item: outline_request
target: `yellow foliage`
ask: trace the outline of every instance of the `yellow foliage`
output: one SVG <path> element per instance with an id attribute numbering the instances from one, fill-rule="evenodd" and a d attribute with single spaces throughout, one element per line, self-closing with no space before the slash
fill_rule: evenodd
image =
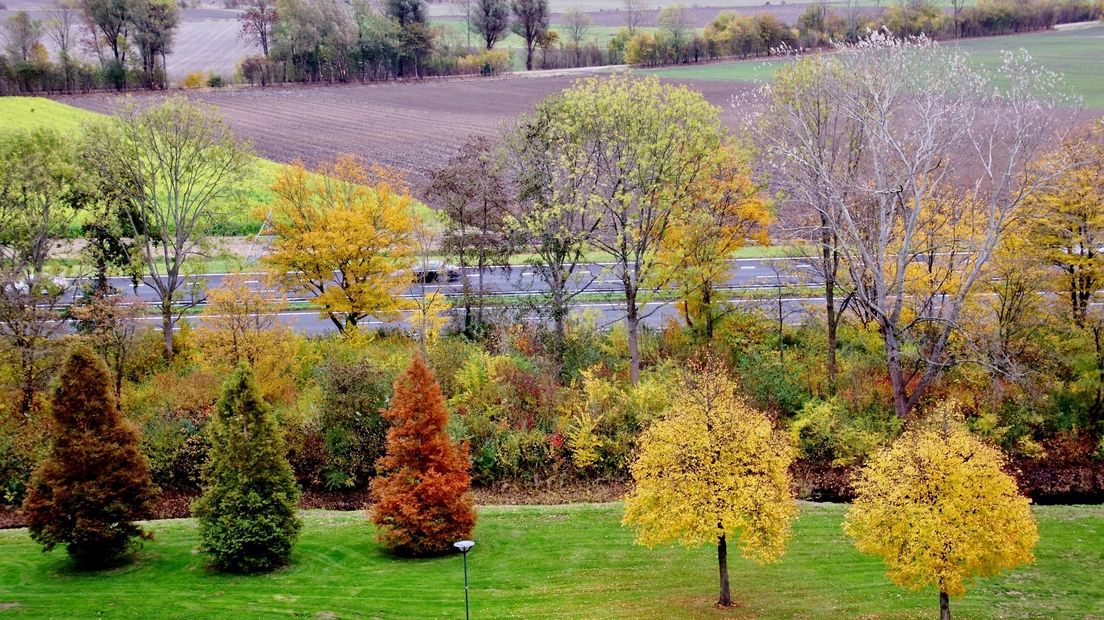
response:
<path id="1" fill-rule="evenodd" d="M 785 436 L 774 431 L 770 420 L 736 395 L 735 385 L 721 366 L 695 362 L 674 391 L 672 405 L 664 417 L 653 422 L 640 439 L 638 457 L 631 467 L 635 486 L 626 499 L 623 523 L 635 529 L 637 543 L 650 546 L 672 541 L 691 546 L 717 541 L 722 534 L 728 540 L 738 539 L 743 556 L 763 563 L 779 560 L 791 535 L 791 524 L 797 511 L 788 473 L 794 450 Z"/>
<path id="2" fill-rule="evenodd" d="M 244 276 L 236 275 L 226 277 L 221 287 L 209 291 L 201 323 L 195 333 L 198 348 L 204 353 L 201 357 L 204 365 L 219 373 L 228 374 L 242 361 L 250 363 L 265 400 L 272 403 L 291 403 L 297 395 L 295 380 L 298 373 L 296 363 L 299 359 L 298 340 L 288 327 L 277 321 L 278 303 L 258 290 L 249 287 Z M 262 283 L 262 290 L 270 288 Z"/>
<path id="3" fill-rule="evenodd" d="M 1065 171 L 1049 183 L 1046 191 L 1035 193 L 1025 204 L 1031 214 L 1027 247 L 1042 264 L 1058 266 L 1058 270 L 1051 269 L 1053 280 L 1048 290 L 1061 291 L 1059 298 L 1070 304 L 1071 314 L 1078 326 L 1082 326 L 1104 275 L 1104 261 L 1099 250 L 1104 241 L 1104 120 L 1087 132 L 1081 132 L 1068 139 L 1054 152 L 1040 162 L 1040 169 L 1067 167 Z"/>
<path id="4" fill-rule="evenodd" d="M 678 284 L 682 313 L 690 326 L 702 323 L 707 336 L 711 337 L 716 318 L 717 286 L 723 282 L 731 268 L 729 256 L 748 242 L 769 245 L 767 227 L 773 218 L 770 208 L 757 183 L 753 180 L 746 153 L 728 144 L 715 151 L 709 159 L 704 172 L 693 185 L 689 199 L 677 210 L 662 242 L 659 257 L 658 277 L 664 281 L 668 279 Z"/>
<path id="5" fill-rule="evenodd" d="M 892 446 L 875 456 L 857 477 L 854 485 L 857 496 L 842 526 L 861 552 L 881 556 L 888 567 L 887 576 L 897 585 L 913 589 L 935 586 L 950 596 L 962 595 L 974 576 L 989 576 L 1033 561 L 1033 549 L 1038 539 L 1037 527 L 1028 500 L 1020 494 L 1014 479 L 1002 470 L 1006 461 L 1000 451 L 977 440 L 958 420 L 951 420 L 950 405 L 945 405 L 932 417 L 939 418 L 905 432 Z"/>
<path id="6" fill-rule="evenodd" d="M 196 71 L 186 75 L 183 80 L 183 87 L 187 89 L 194 89 L 203 87 L 206 83 L 208 78 L 207 73 L 202 71 Z"/>
<path id="7" fill-rule="evenodd" d="M 510 67 L 510 51 L 503 49 L 494 49 L 492 50 L 483 50 L 477 53 L 468 54 L 458 59 L 458 71 L 463 74 L 478 74 L 493 75 L 508 71 Z"/>
<path id="8" fill-rule="evenodd" d="M 351 155 L 341 155 L 333 162 L 322 163 L 315 174 L 309 173 L 299 162 L 283 167 L 273 185 L 272 226 L 275 237 L 269 253 L 263 260 L 273 274 L 292 290 L 305 290 L 314 294 L 316 303 L 322 306 L 322 316 L 328 316 L 342 331 L 356 326 L 359 320 L 371 316 L 384 320 L 392 319 L 411 305 L 398 296 L 409 284 L 411 276 L 408 270 L 413 260 L 414 236 L 417 224 L 410 192 L 385 169 L 373 169 L 371 175 L 359 159 Z"/>
<path id="9" fill-rule="evenodd" d="M 584 471 L 598 463 L 600 457 L 599 450 L 601 446 L 601 440 L 596 431 L 597 426 L 601 419 L 601 414 L 593 416 L 584 409 L 580 408 L 575 413 L 566 432 L 566 439 L 570 452 L 573 464 L 579 469 Z"/>

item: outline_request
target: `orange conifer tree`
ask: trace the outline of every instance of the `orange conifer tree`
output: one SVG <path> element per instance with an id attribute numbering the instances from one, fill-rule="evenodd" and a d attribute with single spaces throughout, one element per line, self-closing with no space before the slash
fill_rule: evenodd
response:
<path id="1" fill-rule="evenodd" d="M 436 555 L 450 551 L 454 542 L 471 536 L 476 518 L 471 491 L 467 446 L 454 444 L 446 432 L 448 415 L 438 383 L 422 358 L 417 355 L 407 371 L 396 379 L 391 407 L 383 413 L 392 426 L 387 435 L 387 453 L 378 463 L 382 474 L 374 480 L 371 487 L 374 504 L 370 514 L 379 529 L 379 541 L 394 553 L 412 556 Z"/>
<path id="2" fill-rule="evenodd" d="M 48 551 L 61 544 L 79 567 L 96 568 L 116 563 L 137 540 L 149 537 L 135 521 L 152 517 L 157 490 L 152 483 L 148 459 L 141 452 L 137 430 L 123 418 L 116 405 L 112 380 L 104 362 L 87 347 L 76 347 L 69 354 L 61 369 L 52 403 L 52 451 L 33 474 L 24 505 L 31 537 Z"/>

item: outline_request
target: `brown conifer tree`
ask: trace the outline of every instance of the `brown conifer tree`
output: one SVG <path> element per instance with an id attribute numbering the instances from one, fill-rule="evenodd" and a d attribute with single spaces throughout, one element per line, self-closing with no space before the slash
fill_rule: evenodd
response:
<path id="1" fill-rule="evenodd" d="M 416 356 L 407 371 L 396 379 L 391 407 L 383 413 L 392 426 L 388 433 L 386 454 L 378 463 L 383 474 L 374 480 L 371 487 L 374 504 L 370 514 L 379 529 L 379 540 L 386 548 L 399 555 L 422 556 L 451 552 L 453 542 L 470 537 L 476 521 L 473 497 L 471 493 L 467 445 L 454 445 L 446 431 L 448 415 L 438 383 L 420 356 Z"/>
<path id="2" fill-rule="evenodd" d="M 115 402 L 112 380 L 103 361 L 86 347 L 80 346 L 71 351 L 61 370 L 52 403 L 52 451 L 33 474 L 24 504 L 31 536 L 48 551 L 63 544 L 76 564 L 83 567 L 97 567 L 116 563 L 135 539 L 148 537 L 134 521 L 151 517 L 157 492 L 151 480 L 149 462 L 140 450 L 137 430 L 120 415 Z"/>

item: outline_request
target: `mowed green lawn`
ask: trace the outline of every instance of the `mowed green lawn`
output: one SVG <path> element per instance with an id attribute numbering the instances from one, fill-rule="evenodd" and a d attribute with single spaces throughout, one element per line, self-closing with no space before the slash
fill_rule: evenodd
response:
<path id="1" fill-rule="evenodd" d="M 1104 23 L 1029 34 L 969 39 L 958 42 L 943 42 L 943 46 L 957 46 L 970 53 L 975 63 L 982 66 L 994 66 L 999 63 L 1004 51 L 1024 49 L 1043 66 L 1064 75 L 1064 93 L 1081 97 L 1084 105 L 1091 108 L 1104 108 L 1104 82 L 1101 61 L 1104 57 Z M 643 70 L 638 73 L 671 78 L 730 81 L 745 81 L 760 82 L 768 80 L 784 61 L 764 59 L 699 65 L 692 65 Z"/>
<path id="2" fill-rule="evenodd" d="M 741 606 L 730 610 L 715 610 L 716 566 L 713 548 L 660 547 L 652 551 L 632 544 L 631 533 L 620 526 L 621 506 L 611 504 L 550 507 L 482 507 L 470 560 L 473 618 L 865 618 L 931 618 L 937 613 L 935 592 L 912 593 L 890 586 L 878 561 L 855 553 L 840 531 L 844 505 L 803 504 L 791 549 L 779 564 L 763 567 L 736 559 L 732 567 L 733 590 Z M 150 523 L 156 538 L 137 553 L 132 564 L 106 573 L 74 573 L 61 550 L 44 556 L 23 530 L 0 531 L 0 616 L 27 618 L 233 618 L 290 616 L 308 618 L 460 618 L 463 613 L 461 558 L 454 556 L 428 560 L 395 559 L 382 553 L 362 512 L 307 511 L 305 531 L 290 567 L 266 576 L 230 576 L 209 572 L 197 550 L 196 524 L 189 519 Z M 966 597 L 952 601 L 958 618 L 1104 618 L 1104 507 L 1038 507 L 1041 535 L 1037 563 L 1002 577 L 980 580 Z"/>

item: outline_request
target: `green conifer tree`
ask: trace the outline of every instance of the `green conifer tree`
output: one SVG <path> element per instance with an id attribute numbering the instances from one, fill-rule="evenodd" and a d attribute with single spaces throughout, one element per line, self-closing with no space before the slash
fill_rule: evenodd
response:
<path id="1" fill-rule="evenodd" d="M 232 572 L 257 572 L 271 570 L 289 562 L 293 544 L 303 526 L 295 511 L 300 494 L 287 458 L 284 442 L 271 409 L 262 399 L 250 368 L 242 363 L 227 381 L 215 414 L 208 427 L 211 449 L 203 472 L 204 494 L 192 507 L 199 522 L 202 549 L 211 556 L 217 569 Z"/>
<path id="2" fill-rule="evenodd" d="M 148 537 L 134 521 L 152 517 L 157 491 L 152 482 L 148 460 L 140 450 L 137 430 L 122 418 L 116 406 L 112 381 L 104 362 L 87 347 L 76 347 L 69 354 L 61 370 L 52 402 L 51 452 L 32 476 L 24 506 L 31 536 L 48 551 L 62 544 L 78 566 L 90 568 L 114 565 L 137 539 Z"/>

